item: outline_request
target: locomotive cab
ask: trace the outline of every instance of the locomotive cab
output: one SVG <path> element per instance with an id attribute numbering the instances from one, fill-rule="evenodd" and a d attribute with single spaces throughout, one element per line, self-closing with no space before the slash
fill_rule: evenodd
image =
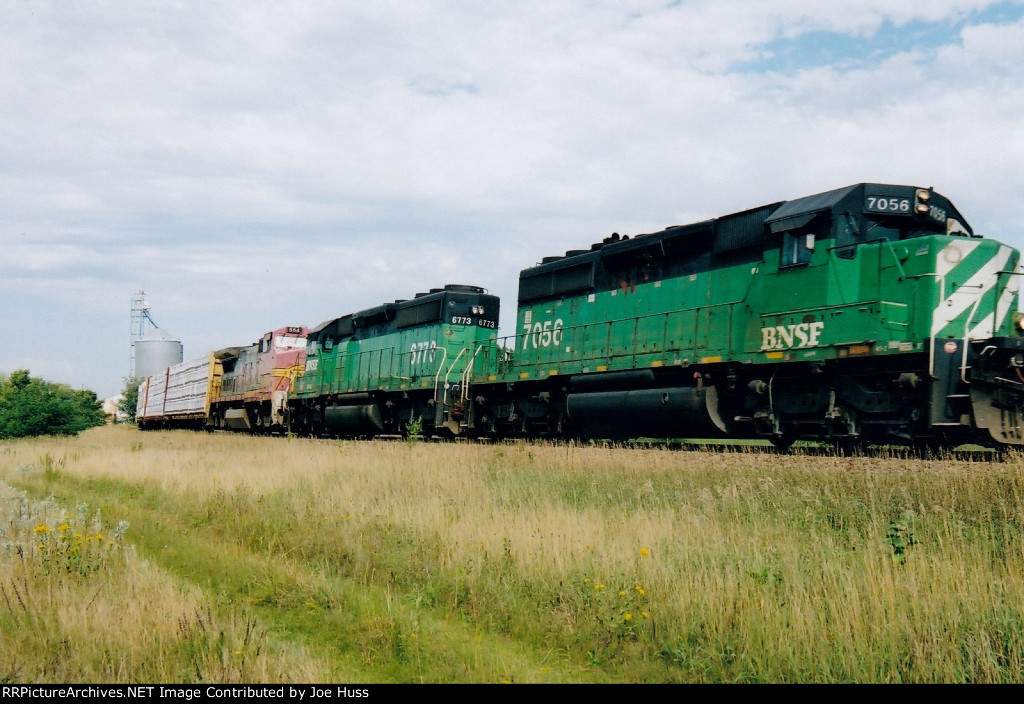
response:
<path id="1" fill-rule="evenodd" d="M 303 326 L 287 326 L 267 333 L 249 346 L 224 348 L 213 353 L 223 371 L 217 380 L 211 407 L 210 423 L 212 427 L 257 432 L 280 432 L 288 427 L 288 399 L 294 388 L 295 381 L 304 371 L 307 328 Z"/>
<path id="2" fill-rule="evenodd" d="M 949 200 L 930 189 L 878 184 L 862 184 L 782 204 L 765 221 L 779 248 L 777 269 L 767 248 L 763 283 L 754 285 L 748 309 L 761 318 L 757 330 L 750 329 L 746 350 L 760 349 L 765 359 L 796 363 L 765 368 L 772 376 L 756 380 L 756 389 L 772 384 L 772 400 L 744 398 L 745 407 L 759 407 L 750 417 L 759 434 L 767 434 L 783 444 L 796 437 L 878 442 L 955 443 L 981 439 L 1005 444 L 1020 429 L 1007 395 L 981 391 L 986 383 L 970 370 L 983 349 L 986 367 L 1005 357 L 1003 337 L 1020 335 L 1011 312 L 1017 309 L 1019 253 L 999 243 L 978 237 Z M 994 405 L 1002 410 L 997 414 L 987 410 Z"/>

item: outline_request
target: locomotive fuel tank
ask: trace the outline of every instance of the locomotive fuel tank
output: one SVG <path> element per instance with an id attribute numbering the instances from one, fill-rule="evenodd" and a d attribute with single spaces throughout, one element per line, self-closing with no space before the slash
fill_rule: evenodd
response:
<path id="1" fill-rule="evenodd" d="M 717 412 L 717 396 L 714 387 L 664 387 L 658 388 L 592 392 L 569 394 L 566 399 L 569 428 L 583 436 L 617 439 L 644 437 L 685 438 L 705 438 L 724 437 L 725 427 Z"/>

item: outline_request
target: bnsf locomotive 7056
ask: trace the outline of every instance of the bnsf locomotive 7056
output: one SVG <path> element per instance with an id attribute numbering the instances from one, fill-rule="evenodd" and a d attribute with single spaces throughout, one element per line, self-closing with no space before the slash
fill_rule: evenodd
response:
<path id="1" fill-rule="evenodd" d="M 330 320 L 311 330 L 289 328 L 292 341 L 304 336 L 302 355 L 281 354 L 278 330 L 249 350 L 260 373 L 240 394 L 225 391 L 228 364 L 237 368 L 243 352 L 219 351 L 199 363 L 186 363 L 142 384 L 138 417 L 141 427 L 186 425 L 355 436 L 417 432 L 450 436 L 610 438 L 763 437 L 784 448 L 799 438 L 852 445 L 898 442 L 926 446 L 978 443 L 998 447 L 1024 444 L 1024 335 L 1018 310 L 1019 252 L 975 233 L 949 200 L 929 188 L 876 184 L 857 185 L 634 237 L 613 235 L 586 248 L 547 258 L 521 272 L 515 335 L 497 337 L 498 299 L 476 286 L 449 285 L 415 297 Z M 142 399 L 172 397 L 175 377 L 202 377 L 186 414 Z"/>

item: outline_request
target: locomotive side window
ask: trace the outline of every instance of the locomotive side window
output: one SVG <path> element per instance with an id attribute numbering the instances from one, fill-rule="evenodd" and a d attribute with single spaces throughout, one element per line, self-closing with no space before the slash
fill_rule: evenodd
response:
<path id="1" fill-rule="evenodd" d="M 851 211 L 844 211 L 839 216 L 836 231 L 836 248 L 835 253 L 838 258 L 845 259 L 854 259 L 857 252 L 856 245 L 863 240 L 860 226 Z"/>
<path id="2" fill-rule="evenodd" d="M 831 219 L 826 212 L 815 212 L 798 214 L 772 223 L 771 228 L 773 233 L 781 233 L 780 268 L 806 266 L 811 262 L 815 247 L 815 243 L 818 236 L 825 238 L 831 235 Z"/>
<path id="3" fill-rule="evenodd" d="M 815 237 L 813 233 L 802 230 L 787 230 L 783 235 L 783 239 L 780 266 L 787 267 L 808 264 L 811 260 L 815 245 Z"/>

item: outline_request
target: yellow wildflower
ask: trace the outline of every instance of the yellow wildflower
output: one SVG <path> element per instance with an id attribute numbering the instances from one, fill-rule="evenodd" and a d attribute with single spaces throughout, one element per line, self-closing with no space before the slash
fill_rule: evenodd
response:
<path id="1" fill-rule="evenodd" d="M 34 532 L 37 534 L 46 534 L 50 532 L 50 528 L 47 525 L 41 524 L 34 527 Z"/>
<path id="2" fill-rule="evenodd" d="M 633 588 L 637 593 L 639 596 L 643 596 L 645 593 L 645 591 L 641 586 L 637 585 Z"/>
<path id="3" fill-rule="evenodd" d="M 632 616 L 631 613 L 627 613 L 629 612 L 625 613 L 623 618 L 624 618 L 625 621 L 629 621 L 632 620 Z"/>
<path id="4" fill-rule="evenodd" d="M 649 552 L 648 548 L 644 547 L 643 546 L 640 550 L 640 556 L 645 557 L 649 556 Z"/>

